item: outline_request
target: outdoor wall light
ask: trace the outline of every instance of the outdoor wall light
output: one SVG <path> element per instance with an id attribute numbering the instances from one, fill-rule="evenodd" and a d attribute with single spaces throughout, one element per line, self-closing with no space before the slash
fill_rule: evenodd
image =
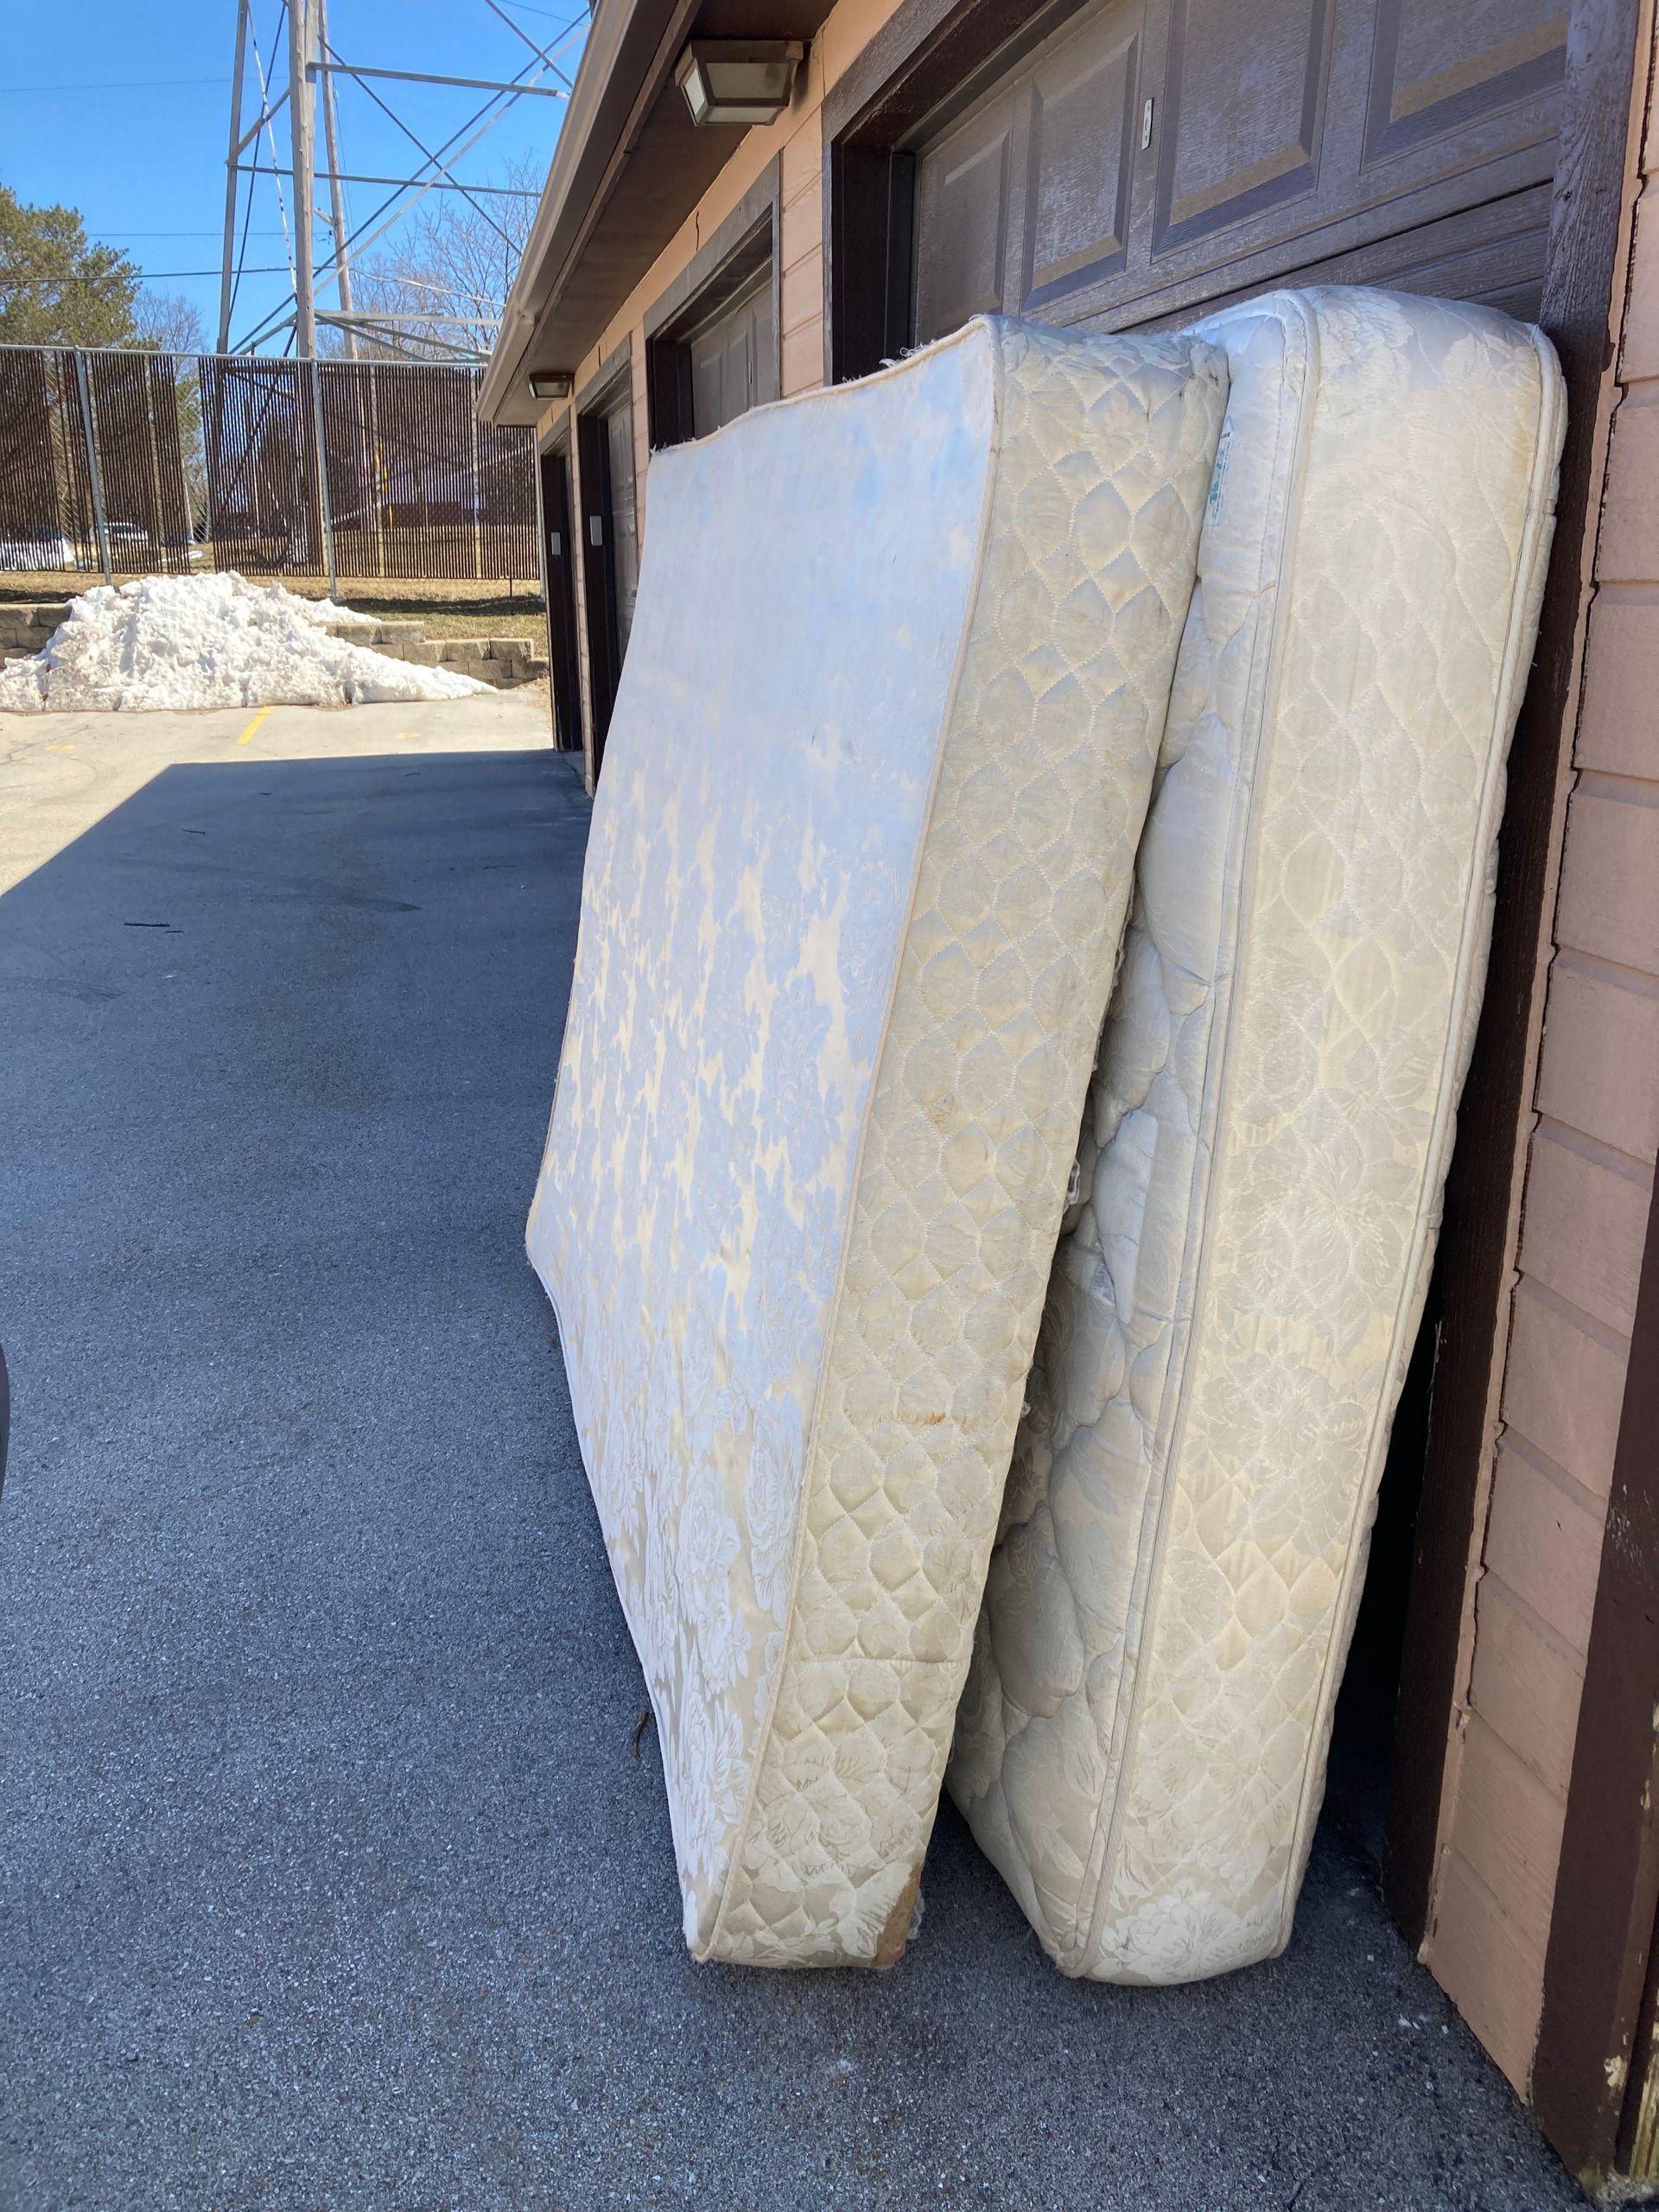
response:
<path id="1" fill-rule="evenodd" d="M 572 377 L 569 372 L 532 372 L 527 377 L 528 388 L 532 397 L 543 400 L 568 399 L 572 391 Z"/>
<path id="2" fill-rule="evenodd" d="M 699 127 L 722 124 L 747 125 L 772 123 L 788 106 L 804 48 L 799 41 L 694 40 L 686 46 L 676 69 L 676 81 L 684 95 L 693 124 Z"/>

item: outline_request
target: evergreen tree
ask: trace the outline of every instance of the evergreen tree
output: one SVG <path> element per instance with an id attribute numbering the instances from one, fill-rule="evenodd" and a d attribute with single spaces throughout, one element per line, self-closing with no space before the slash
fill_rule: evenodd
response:
<path id="1" fill-rule="evenodd" d="M 0 341 L 35 345 L 128 346 L 142 342 L 133 311 L 142 283 L 140 273 L 125 255 L 110 247 L 89 245 L 79 213 L 67 207 L 30 207 L 0 185 Z"/>

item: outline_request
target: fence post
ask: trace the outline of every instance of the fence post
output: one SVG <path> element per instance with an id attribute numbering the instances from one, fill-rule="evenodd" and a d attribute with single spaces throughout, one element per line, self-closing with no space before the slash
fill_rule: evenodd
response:
<path id="1" fill-rule="evenodd" d="M 156 414 L 163 358 L 171 359 L 158 353 L 144 360 L 139 372 L 144 386 L 146 446 L 149 480 L 149 488 L 151 513 L 149 534 L 152 563 L 165 574 L 168 569 L 168 549 L 165 525 L 165 502 L 162 482 L 161 460 L 157 442 Z"/>
<path id="2" fill-rule="evenodd" d="M 329 598 L 339 600 L 334 542 L 328 484 L 319 362 L 314 355 L 310 364 L 314 420 L 320 493 L 320 510 Z"/>
<path id="3" fill-rule="evenodd" d="M 480 443 L 476 400 L 482 377 L 473 372 L 471 394 L 473 404 L 469 410 L 469 423 L 471 437 L 472 484 L 475 580 L 483 580 L 481 522 L 481 502 L 482 490 L 480 463 Z"/>
<path id="4" fill-rule="evenodd" d="M 75 348 L 73 356 L 89 468 L 89 477 L 97 540 L 106 584 L 113 586 L 113 574 L 95 433 L 89 381 L 83 353 Z"/>
<path id="5" fill-rule="evenodd" d="M 368 385 L 370 404 L 371 470 L 374 497 L 374 522 L 376 538 L 378 574 L 383 579 L 386 576 L 384 509 L 381 496 L 382 450 L 379 435 L 378 388 L 379 383 L 378 364 L 372 362 L 368 365 Z"/>

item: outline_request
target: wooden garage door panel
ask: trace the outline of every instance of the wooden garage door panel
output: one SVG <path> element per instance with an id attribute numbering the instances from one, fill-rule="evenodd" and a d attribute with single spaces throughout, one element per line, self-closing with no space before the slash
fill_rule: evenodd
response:
<path id="1" fill-rule="evenodd" d="M 1120 9 L 1068 44 L 1034 73 L 1029 97 L 1028 243 L 1022 256 L 1022 308 L 1028 313 L 1081 283 L 1096 281 L 1123 268 L 1127 247 L 1129 188 L 1139 124 L 1139 16 Z"/>
<path id="2" fill-rule="evenodd" d="M 632 408 L 631 396 L 613 405 L 603 417 L 608 458 L 611 531 L 610 556 L 615 598 L 619 655 L 626 654 L 637 596 L 639 576 L 639 549 Z"/>
<path id="3" fill-rule="evenodd" d="M 1559 0 L 1466 0 L 1449 9 L 1444 0 L 1378 0 L 1364 158 L 1368 164 L 1550 89 L 1560 82 L 1564 69 L 1567 15 Z"/>
<path id="4" fill-rule="evenodd" d="M 692 340 L 690 346 L 692 397 L 692 435 L 706 435 L 728 420 L 740 410 L 728 410 L 726 402 L 728 365 L 729 334 L 722 326 Z"/>
<path id="5" fill-rule="evenodd" d="M 1357 284 L 1482 302 L 1527 321 L 1538 319 L 1548 244 L 1551 188 L 1541 184 L 1498 200 L 1291 269 L 1266 271 L 1222 292 L 1207 289 L 1197 305 L 1177 306 L 1144 327 L 1180 327 L 1196 318 L 1284 284 Z M 1101 319 L 1122 327 L 1128 316 Z"/>
<path id="6" fill-rule="evenodd" d="M 1315 182 L 1330 48 L 1331 0 L 1283 0 L 1277 7 L 1256 9 L 1233 0 L 1173 0 L 1154 234 L 1154 251 L 1185 243 L 1310 191 Z"/>
<path id="7" fill-rule="evenodd" d="M 978 308 L 998 306 L 1058 321 L 1116 328 L 1192 315 L 1211 302 L 1344 267 L 1376 269 L 1375 281 L 1437 289 L 1462 258 L 1471 288 L 1513 309 L 1536 297 L 1564 71 L 1560 0 L 1092 0 L 917 155 L 915 336 L 939 336 Z M 1512 211 L 1530 191 L 1541 193 L 1538 221 L 1516 232 Z M 1437 241 L 1426 258 L 1394 242 L 1430 226 Z M 1141 143 L 1147 97 L 1155 101 L 1149 148 Z M 1499 238 L 1487 223 L 1486 210 L 1503 209 Z"/>
<path id="8" fill-rule="evenodd" d="M 753 407 L 777 398 L 779 377 L 770 266 L 719 315 L 685 340 L 690 357 L 692 397 L 692 435 L 705 436 Z"/>
<path id="9" fill-rule="evenodd" d="M 975 314 L 996 311 L 1002 308 L 1014 101 L 1004 99 L 958 128 L 930 156 L 929 188 L 918 213 L 917 319 L 918 332 L 926 338 L 950 331 Z"/>

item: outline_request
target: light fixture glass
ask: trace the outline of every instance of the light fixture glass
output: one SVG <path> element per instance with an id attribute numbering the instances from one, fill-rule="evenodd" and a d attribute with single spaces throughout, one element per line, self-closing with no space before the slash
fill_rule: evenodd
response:
<path id="1" fill-rule="evenodd" d="M 796 41 L 693 40 L 686 47 L 676 68 L 676 81 L 683 94 L 695 126 L 722 124 L 749 125 L 772 122 L 788 105 L 805 48 Z"/>
<path id="2" fill-rule="evenodd" d="M 569 398 L 572 387 L 572 377 L 569 372 L 531 372 L 526 379 L 531 396 L 539 399 L 552 400 Z"/>

